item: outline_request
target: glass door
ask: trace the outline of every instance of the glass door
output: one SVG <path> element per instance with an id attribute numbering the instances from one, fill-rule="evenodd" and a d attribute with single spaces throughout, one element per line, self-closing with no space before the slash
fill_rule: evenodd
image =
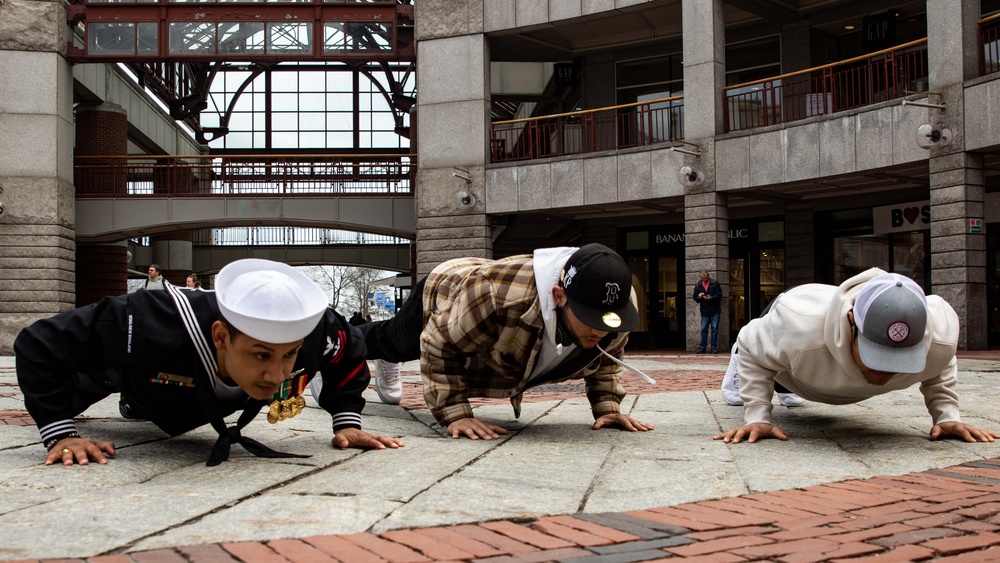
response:
<path id="1" fill-rule="evenodd" d="M 730 267 L 729 306 L 729 329 L 731 334 L 734 335 L 749 321 L 748 316 L 749 307 L 746 301 L 746 266 L 747 260 L 743 258 L 731 258 L 729 262 Z"/>

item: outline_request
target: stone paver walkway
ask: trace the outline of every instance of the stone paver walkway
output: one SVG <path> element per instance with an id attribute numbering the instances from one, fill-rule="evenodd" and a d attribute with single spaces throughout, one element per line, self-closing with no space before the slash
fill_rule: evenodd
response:
<path id="1" fill-rule="evenodd" d="M 357 532 L 330 534 L 296 534 L 294 518 L 273 538 L 170 545 L 154 548 L 123 545 L 83 559 L 61 558 L 23 559 L 19 561 L 89 561 L 105 563 L 266 562 L 416 563 L 420 562 L 535 563 L 547 562 L 622 563 L 645 561 L 728 562 L 752 561 L 809 562 L 901 562 L 905 561 L 970 562 L 1000 561 L 1000 451 L 997 444 L 921 443 L 892 429 L 903 439 L 905 456 L 922 446 L 937 460 L 955 459 L 954 451 L 972 453 L 964 463 L 926 464 L 927 469 L 863 478 L 843 479 L 798 486 L 804 472 L 823 472 L 825 445 L 798 431 L 792 442 L 735 446 L 706 442 L 735 453 L 735 459 L 693 459 L 699 463 L 734 463 L 748 470 L 787 471 L 791 487 L 732 495 L 720 494 L 708 500 L 612 511 L 583 511 L 493 519 L 485 508 L 481 520 L 431 526 L 381 525 L 363 527 Z M 640 406 L 644 396 L 678 392 L 684 397 L 707 396 L 716 416 L 729 417 L 734 409 L 716 406 L 713 397 L 729 356 L 633 355 L 659 384 L 654 388 L 632 378 L 625 382 Z M 961 362 L 972 387 L 962 392 L 981 393 L 1000 366 L 1000 354 L 971 354 Z M 545 405 L 571 403 L 581 397 L 582 385 L 570 383 L 543 387 L 528 395 L 525 402 Z M 405 394 L 404 409 L 426 419 L 415 370 L 404 369 Z M 39 542 L 72 541 L 75 512 L 64 521 L 66 532 L 57 528 L 35 530 Z M 875 405 L 887 419 L 912 417 L 908 398 Z M 477 498 L 489 489 L 455 488 L 450 500 L 457 508 L 486 501 Z M 11 382 L 12 368 L 0 368 L 0 397 L 8 407 L 18 394 Z M 23 494 L 9 482 L 0 481 L 0 513 L 7 522 L 22 508 L 5 503 L 3 493 Z M 34 424 L 22 409 L 0 410 L 0 423 L 14 427 Z M 822 405 L 783 411 L 805 416 L 811 426 L 828 416 Z M 99 412 L 84 419 L 85 424 L 117 426 L 131 424 Z M 476 401 L 477 412 L 502 412 L 505 401 Z M 233 537 L 227 527 L 246 525 L 246 521 L 221 519 L 218 538 Z M 989 397 L 970 398 L 980 419 L 988 409 Z M 72 480 L 83 474 L 67 468 L 45 468 L 46 473 L 64 471 L 63 479 Z M 843 450 L 866 449 L 841 436 L 833 438 Z M 771 456 L 771 444 L 786 451 L 786 465 Z M 669 439 L 671 429 L 658 420 L 657 439 Z M 4 533 L 0 527 L 0 559 L 13 559 L 3 545 Z M 507 443 L 524 445 L 534 438 L 520 434 Z M 374 414 L 383 416 L 395 407 L 373 405 Z M 255 516 L 264 525 L 272 515 L 264 511 Z M 856 459 L 876 469 L 877 465 L 863 454 Z M 690 450 L 705 449 L 706 443 L 690 443 Z M 203 472 L 198 462 L 183 470 Z M 818 456 L 820 466 L 800 457 Z M 619 495 L 630 497 L 627 481 Z M 118 458 L 113 464 L 139 463 Z M 994 419 L 974 421 L 988 427 Z M 638 498 L 624 504 L 644 505 Z M 725 428 L 734 418 L 718 421 Z M 628 480 L 629 472 L 619 474 L 619 480 Z M 463 439 L 451 446 L 471 445 Z M 405 477 L 408 468 L 394 468 Z M 621 433 L 625 441 L 637 436 Z M 592 436 L 610 436 L 602 431 Z"/>

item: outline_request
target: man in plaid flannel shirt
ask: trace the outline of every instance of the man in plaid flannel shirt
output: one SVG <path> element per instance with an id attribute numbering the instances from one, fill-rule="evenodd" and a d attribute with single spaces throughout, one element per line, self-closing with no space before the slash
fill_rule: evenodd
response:
<path id="1" fill-rule="evenodd" d="M 599 243 L 578 247 L 540 248 L 533 253 L 496 260 L 465 258 L 443 262 L 415 286 L 394 319 L 362 325 L 369 360 L 400 362 L 419 358 L 425 399 L 436 420 L 455 438 L 463 435 L 473 439 L 494 439 L 508 431 L 474 417 L 469 397 L 509 398 L 518 417 L 524 390 L 538 385 L 583 378 L 595 421 L 593 429 L 613 426 L 632 431 L 649 431 L 654 428 L 619 411 L 625 392 L 619 380 L 622 358 L 629 331 L 639 323 L 629 267 L 617 253 Z"/>

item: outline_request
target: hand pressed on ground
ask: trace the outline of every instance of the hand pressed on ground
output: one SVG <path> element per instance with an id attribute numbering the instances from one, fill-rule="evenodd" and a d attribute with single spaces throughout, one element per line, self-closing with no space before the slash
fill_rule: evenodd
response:
<path id="1" fill-rule="evenodd" d="M 655 430 L 652 424 L 643 422 L 621 413 L 604 414 L 596 420 L 592 428 L 595 430 L 605 427 L 617 426 L 632 432 L 642 431 L 642 432 Z"/>
<path id="2" fill-rule="evenodd" d="M 105 441 L 93 440 L 78 437 L 60 439 L 49 451 L 44 465 L 51 465 L 59 461 L 68 466 L 76 463 L 80 465 L 88 465 L 90 459 L 100 464 L 107 464 L 107 457 L 114 458 L 116 453 L 114 443 Z"/>
<path id="3" fill-rule="evenodd" d="M 788 439 L 787 435 L 777 426 L 767 423 L 753 423 L 732 429 L 727 432 L 713 436 L 714 440 L 722 440 L 727 443 L 739 443 L 743 438 L 747 438 L 747 442 L 754 443 L 759 439 L 770 438 L 775 438 L 784 441 Z"/>
<path id="4" fill-rule="evenodd" d="M 496 439 L 503 435 L 508 434 L 507 430 L 499 426 L 486 423 L 473 417 L 459 419 L 453 422 L 448 425 L 448 431 L 453 438 L 458 438 L 463 435 L 473 440 L 480 439 L 487 440 Z"/>
<path id="5" fill-rule="evenodd" d="M 374 435 L 357 428 L 347 428 L 336 432 L 332 440 L 334 446 L 342 449 L 351 447 L 381 449 L 402 447 L 406 445 L 399 439 L 386 436 Z"/>

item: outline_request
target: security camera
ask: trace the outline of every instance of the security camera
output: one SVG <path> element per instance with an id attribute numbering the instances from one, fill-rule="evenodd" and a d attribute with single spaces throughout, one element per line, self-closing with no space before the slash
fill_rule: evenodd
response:
<path id="1" fill-rule="evenodd" d="M 5 211 L 5 207 L 3 203 L 1 201 L 0 204 L 0 215 L 2 215 Z"/>
<path id="2" fill-rule="evenodd" d="M 459 191 L 456 195 L 460 205 L 464 207 L 471 207 L 475 205 L 476 201 L 475 196 L 469 192 L 465 191 Z"/>
<path id="3" fill-rule="evenodd" d="M 697 186 L 701 185 L 704 180 L 704 176 L 702 172 L 690 166 L 682 166 L 678 172 L 678 178 L 681 184 L 688 187 Z"/>
<path id="4" fill-rule="evenodd" d="M 941 147 L 946 146 L 951 142 L 952 136 L 950 129 L 944 128 L 936 128 L 929 124 L 923 124 L 918 127 L 915 134 L 916 143 L 922 148 L 929 149 L 940 146 Z"/>

